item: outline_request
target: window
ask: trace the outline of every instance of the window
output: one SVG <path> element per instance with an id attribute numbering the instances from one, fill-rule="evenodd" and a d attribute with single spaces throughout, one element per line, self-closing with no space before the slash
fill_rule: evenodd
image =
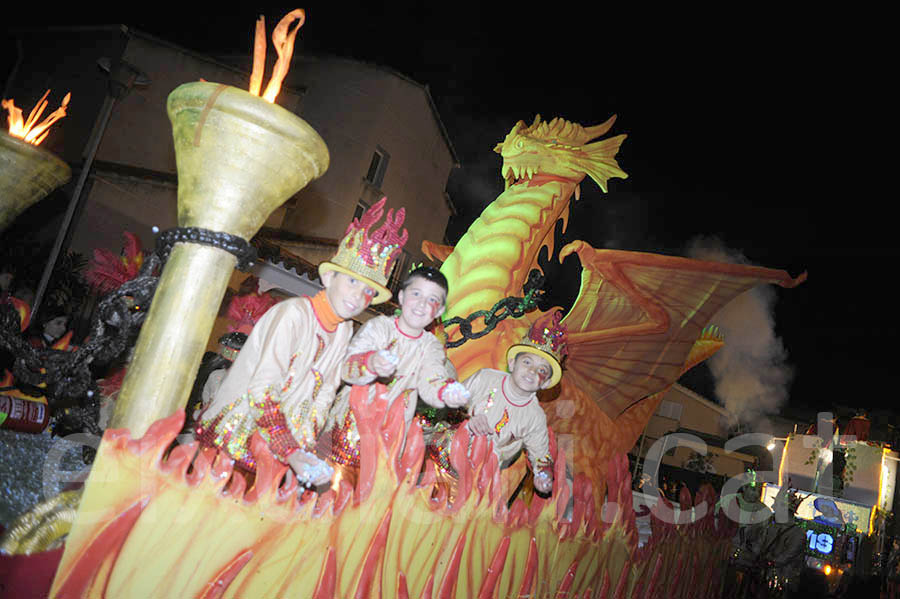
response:
<path id="1" fill-rule="evenodd" d="M 361 200 L 360 200 L 355 210 L 353 218 L 357 219 L 361 218 L 364 213 L 370 208 L 369 204 Z"/>
<path id="2" fill-rule="evenodd" d="M 401 255 L 397 259 L 395 263 L 387 286 L 395 295 L 397 293 L 400 283 L 404 280 L 409 272 L 412 261 L 410 254 L 403 248 Z"/>
<path id="3" fill-rule="evenodd" d="M 388 153 L 378 145 L 373 154 L 365 179 L 369 183 L 375 187 L 381 188 L 389 161 L 390 157 Z"/>
<path id="4" fill-rule="evenodd" d="M 674 420 L 680 420 L 683 408 L 682 404 L 666 400 L 662 400 L 657 410 L 657 415 Z"/>

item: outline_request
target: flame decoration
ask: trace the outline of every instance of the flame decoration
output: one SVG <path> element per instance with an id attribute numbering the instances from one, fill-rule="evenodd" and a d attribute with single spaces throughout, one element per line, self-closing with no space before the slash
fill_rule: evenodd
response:
<path id="1" fill-rule="evenodd" d="M 557 480 L 551 500 L 534 496 L 529 507 L 519 499 L 507 510 L 497 460 L 484 437 L 475 438 L 469 455 L 466 434 L 456 435 L 450 459 L 460 476 L 452 500 L 427 468 L 419 481 L 424 449 L 421 429 L 414 422 L 402 450 L 404 422 L 402 401 L 388 409 L 384 400 L 368 405 L 363 387 L 350 398 L 361 436 L 361 469 L 356 488 L 344 481 L 319 497 L 309 491 L 298 495 L 297 482 L 257 436 L 252 447 L 259 457 L 257 477 L 250 489 L 226 456 L 190 443 L 168 450 L 182 426 L 183 411 L 153 424 L 143 439 L 133 440 L 127 430 L 107 430 L 88 485 L 51 592 L 53 597 L 112 596 L 277 597 L 289 596 L 430 598 L 552 596 L 620 598 L 717 596 L 732 530 L 710 515 L 693 524 L 656 524 L 651 542 L 638 550 L 627 457 L 614 457 L 607 485 L 608 501 L 602 516 L 594 511 L 593 489 L 587 477 L 577 474 L 570 490 L 565 481 L 565 457 L 553 439 Z M 698 503 L 713 501 L 706 490 L 698 495 Z"/>
<path id="2" fill-rule="evenodd" d="M 269 102 L 274 103 L 289 69 L 293 53 L 296 36 L 305 21 L 305 12 L 301 9 L 295 9 L 288 13 L 278 24 L 272 32 L 272 41 L 278 56 L 269 83 L 261 97 Z M 265 34 L 265 18 L 261 15 L 256 22 L 254 43 L 253 60 L 249 91 L 253 95 L 260 96 L 261 89 L 265 66 L 266 47 Z M 294 20 L 298 21 L 294 29 L 289 29 Z"/>
<path id="3" fill-rule="evenodd" d="M 37 122 L 48 105 L 47 98 L 50 92 L 49 88 L 32 110 L 27 120 L 24 119 L 22 110 L 15 106 L 13 99 L 3 99 L 0 105 L 8 111 L 9 134 L 34 145 L 39 145 L 47 136 L 51 125 L 66 115 L 66 110 L 71 97 L 71 92 L 65 95 L 59 108 L 52 112 L 41 123 Z"/>

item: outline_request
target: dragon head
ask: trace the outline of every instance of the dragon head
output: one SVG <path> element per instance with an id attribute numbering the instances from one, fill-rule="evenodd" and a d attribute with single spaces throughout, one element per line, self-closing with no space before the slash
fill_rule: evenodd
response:
<path id="1" fill-rule="evenodd" d="M 606 133 L 611 127 L 616 117 L 612 117 L 602 124 L 586 128 L 558 117 L 544 123 L 538 114 L 530 127 L 521 120 L 515 124 L 503 142 L 493 149 L 504 158 L 501 172 L 506 188 L 526 179 L 531 181 L 538 173 L 572 180 L 576 184 L 587 174 L 606 192 L 606 180 L 613 176 L 624 178 L 628 175 L 617 166 L 615 155 L 626 136 L 622 135 L 588 144 L 592 140 Z"/>

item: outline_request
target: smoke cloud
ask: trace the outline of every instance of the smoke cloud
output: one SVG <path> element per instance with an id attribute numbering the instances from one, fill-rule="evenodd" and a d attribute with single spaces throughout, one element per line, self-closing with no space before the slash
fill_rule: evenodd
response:
<path id="1" fill-rule="evenodd" d="M 717 325 L 724 335 L 725 346 L 707 362 L 715 381 L 715 393 L 718 400 L 731 414 L 734 421 L 744 425 L 752 425 L 765 419 L 765 415 L 778 413 L 787 400 L 794 370 L 787 362 L 788 354 L 781 340 L 775 333 L 774 306 L 778 296 L 772 286 L 760 285 L 737 297 L 712 318 L 711 323 Z M 716 237 L 700 237 L 692 239 L 687 250 L 690 257 L 705 260 L 738 264 L 749 264 L 748 260 L 737 251 L 728 249 Z"/>

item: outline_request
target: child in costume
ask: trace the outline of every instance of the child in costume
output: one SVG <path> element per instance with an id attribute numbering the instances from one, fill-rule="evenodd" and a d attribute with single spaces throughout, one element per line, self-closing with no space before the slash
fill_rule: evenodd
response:
<path id="1" fill-rule="evenodd" d="M 291 467 L 301 482 L 318 486 L 328 481 L 334 472 L 313 454 L 316 439 L 330 410 L 340 378 L 340 367 L 354 328 L 349 319 L 358 315 L 371 303 L 378 304 L 390 300 L 391 294 L 386 285 L 391 268 L 408 237 L 406 230 L 399 232 L 406 212 L 389 210 L 384 225 L 376 231 L 371 230 L 383 215 L 384 197 L 360 218 L 351 222 L 335 256 L 319 265 L 319 275 L 325 289 L 314 296 L 284 300 L 267 311 L 255 326 L 202 417 L 197 432 L 201 445 L 219 448 L 233 458 L 240 467 L 254 473 L 256 464 L 248 441 L 257 431 L 277 459 Z"/>
<path id="2" fill-rule="evenodd" d="M 380 388 L 390 407 L 394 401 L 403 401 L 406 431 L 414 417 L 418 398 L 434 407 L 459 407 L 466 404 L 468 392 L 455 378 L 455 372 L 446 357 L 443 344 L 425 328 L 443 313 L 448 288 L 446 279 L 440 271 L 431 267 L 418 267 L 410 273 L 398 292 L 399 316 L 378 316 L 366 322 L 351 341 L 342 370 L 342 379 L 351 385 L 369 385 L 369 401 L 373 401 Z M 359 434 L 350 404 L 350 385 L 343 388 L 329 418 L 330 437 L 323 440 L 331 442 L 329 457 L 335 462 L 353 470 L 359 466 Z M 386 387 L 373 385 L 377 378 L 391 379 Z"/>
<path id="3" fill-rule="evenodd" d="M 561 311 L 536 321 L 521 342 L 507 348 L 508 373 L 488 368 L 480 370 L 463 382 L 470 394 L 468 409 L 469 419 L 465 424 L 472 435 L 485 435 L 491 440 L 501 468 L 508 467 L 524 447 L 533 472 L 535 488 L 542 493 L 550 493 L 553 485 L 553 460 L 549 453 L 549 436 L 545 413 L 537 400 L 537 391 L 550 388 L 560 381 L 562 374 L 562 361 L 567 354 L 565 326 L 561 324 Z M 428 440 L 428 453 L 436 462 L 442 471 L 453 474 L 448 462 L 452 432 L 437 428 Z"/>
<path id="4" fill-rule="evenodd" d="M 206 352 L 203 356 L 187 407 L 186 413 L 195 420 L 209 405 L 248 336 L 257 322 L 278 300 L 270 294 L 253 291 L 245 294 L 233 296 L 228 305 L 227 316 L 230 322 L 227 333 L 218 339 L 219 352 Z M 248 277 L 258 284 L 258 278 Z"/>

